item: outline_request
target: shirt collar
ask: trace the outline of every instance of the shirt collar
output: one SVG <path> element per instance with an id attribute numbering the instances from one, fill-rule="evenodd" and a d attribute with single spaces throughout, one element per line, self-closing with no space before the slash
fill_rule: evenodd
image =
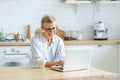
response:
<path id="1" fill-rule="evenodd" d="M 43 32 L 41 32 L 41 38 L 43 42 L 46 42 L 46 40 L 43 35 Z M 52 39 L 53 39 L 52 42 L 55 42 L 55 34 Z"/>

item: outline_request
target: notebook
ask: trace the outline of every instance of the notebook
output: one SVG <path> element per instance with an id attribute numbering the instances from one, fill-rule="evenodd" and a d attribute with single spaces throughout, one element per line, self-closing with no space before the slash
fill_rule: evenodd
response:
<path id="1" fill-rule="evenodd" d="M 66 55 L 65 53 L 65 55 L 64 66 L 52 66 L 51 68 L 52 70 L 61 71 L 66 71 L 81 70 L 88 69 L 90 66 L 92 58 L 92 48 L 90 47 L 73 47 L 75 48 L 71 47 L 66 47 L 65 50 Z"/>

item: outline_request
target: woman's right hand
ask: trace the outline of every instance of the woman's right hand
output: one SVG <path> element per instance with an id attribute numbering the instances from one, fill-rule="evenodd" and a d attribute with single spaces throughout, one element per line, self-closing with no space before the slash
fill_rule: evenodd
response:
<path id="1" fill-rule="evenodd" d="M 59 66 L 64 66 L 64 61 L 59 61 L 54 63 L 56 64 L 54 65 Z"/>
<path id="2" fill-rule="evenodd" d="M 47 67 L 56 66 L 64 66 L 64 61 L 60 60 L 62 61 L 54 62 L 46 62 L 45 66 Z"/>

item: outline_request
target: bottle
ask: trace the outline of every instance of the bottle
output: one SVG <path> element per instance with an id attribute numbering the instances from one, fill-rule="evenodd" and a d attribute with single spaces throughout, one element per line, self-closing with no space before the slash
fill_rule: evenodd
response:
<path id="1" fill-rule="evenodd" d="M 30 40 L 31 38 L 31 32 L 30 25 L 27 25 L 27 40 Z"/>

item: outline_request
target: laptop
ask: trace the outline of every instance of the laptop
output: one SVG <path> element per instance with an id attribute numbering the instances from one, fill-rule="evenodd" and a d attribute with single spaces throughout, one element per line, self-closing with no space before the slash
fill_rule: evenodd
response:
<path id="1" fill-rule="evenodd" d="M 75 48 L 71 47 L 67 46 L 69 47 L 65 47 L 65 53 L 66 53 L 64 62 L 64 66 L 52 66 L 51 68 L 52 70 L 61 71 L 66 71 L 81 70 L 88 69 L 90 66 L 92 58 L 92 48 L 90 47 L 73 47 Z"/>

